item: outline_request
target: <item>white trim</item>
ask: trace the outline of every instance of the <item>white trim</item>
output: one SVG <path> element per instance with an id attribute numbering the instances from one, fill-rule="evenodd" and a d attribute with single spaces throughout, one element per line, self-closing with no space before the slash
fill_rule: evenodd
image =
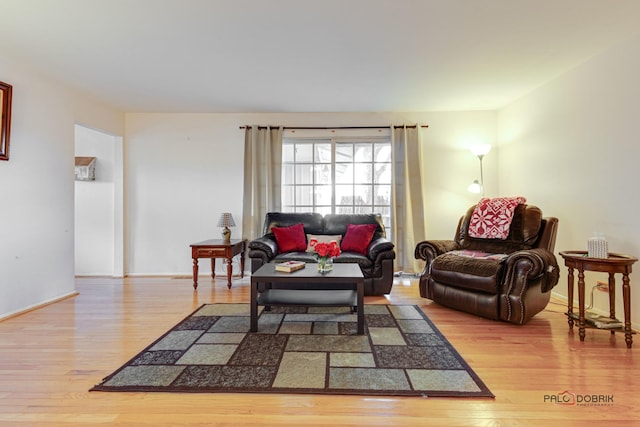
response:
<path id="1" fill-rule="evenodd" d="M 74 291 L 52 299 L 17 310 L 13 312 L 6 313 L 0 316 L 0 321 L 6 320 L 9 318 L 15 317 L 26 313 L 46 306 L 60 301 L 65 299 L 79 295 L 79 291 Z"/>
<path id="2" fill-rule="evenodd" d="M 290 139 L 313 138 L 317 138 L 324 139 L 328 138 L 332 139 L 337 138 L 370 138 L 381 137 L 390 138 L 390 128 L 356 128 L 354 129 L 285 129 L 283 132 L 283 138 Z"/>

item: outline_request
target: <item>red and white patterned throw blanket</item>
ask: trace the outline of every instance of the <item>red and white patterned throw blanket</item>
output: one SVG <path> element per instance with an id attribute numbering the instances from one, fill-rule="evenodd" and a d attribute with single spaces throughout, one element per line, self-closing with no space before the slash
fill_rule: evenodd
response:
<path id="1" fill-rule="evenodd" d="M 476 238 L 497 239 L 505 240 L 508 236 L 515 209 L 519 204 L 526 203 L 526 198 L 522 197 L 505 197 L 501 198 L 482 198 L 476 206 L 470 220 L 468 236 Z"/>

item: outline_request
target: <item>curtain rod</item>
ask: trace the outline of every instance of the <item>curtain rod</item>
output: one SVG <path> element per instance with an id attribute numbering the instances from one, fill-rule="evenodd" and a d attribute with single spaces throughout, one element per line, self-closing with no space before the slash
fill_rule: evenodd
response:
<path id="1" fill-rule="evenodd" d="M 391 126 L 348 126 L 326 127 L 307 127 L 298 126 L 294 127 L 283 127 L 284 130 L 291 129 L 316 130 L 346 129 L 379 129 L 388 128 Z M 415 128 L 417 127 L 426 128 L 430 127 L 427 125 L 394 125 L 393 128 L 401 128 L 405 127 L 410 128 Z M 268 127 L 273 128 L 277 128 L 281 126 L 269 126 L 257 126 L 259 129 Z M 239 126 L 240 129 L 244 129 L 254 127 L 250 125 Z"/>

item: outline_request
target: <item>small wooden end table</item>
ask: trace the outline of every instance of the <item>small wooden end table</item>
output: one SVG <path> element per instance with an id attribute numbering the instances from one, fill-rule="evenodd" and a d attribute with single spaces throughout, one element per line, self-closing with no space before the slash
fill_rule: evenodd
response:
<path id="1" fill-rule="evenodd" d="M 268 263 L 263 265 L 251 275 L 250 332 L 258 332 L 258 305 L 269 306 L 269 305 L 336 306 L 356 307 L 357 315 L 357 334 L 364 335 L 364 277 L 358 263 L 337 263 L 333 265 L 333 270 L 326 274 L 322 274 L 317 271 L 317 264 L 308 263 L 305 268 L 290 273 L 275 271 L 275 263 Z M 295 289 L 297 284 L 316 284 L 318 289 Z M 322 289 L 324 284 L 339 285 L 341 289 Z M 267 283 L 267 288 L 262 292 L 258 292 L 258 283 Z M 271 289 L 271 284 L 285 285 L 288 289 Z"/>
<path id="2" fill-rule="evenodd" d="M 608 286 L 609 290 L 610 318 L 615 318 L 615 273 L 621 273 L 624 311 L 624 326 L 625 340 L 627 348 L 632 348 L 631 310 L 630 283 L 629 275 L 632 271 L 632 266 L 638 259 L 629 255 L 609 253 L 607 258 L 596 258 L 588 257 L 588 251 L 565 251 L 559 253 L 563 258 L 568 269 L 568 318 L 569 328 L 572 329 L 574 324 L 573 311 L 574 269 L 578 269 L 578 294 L 579 310 L 578 323 L 580 342 L 585 340 L 585 290 L 584 271 L 606 272 L 609 276 Z M 611 330 L 612 335 L 616 330 Z"/>
<path id="3" fill-rule="evenodd" d="M 241 257 L 240 261 L 241 267 L 240 275 L 244 278 L 245 258 L 247 239 L 232 239 L 228 242 L 221 239 L 211 239 L 200 242 L 189 245 L 192 249 L 193 267 L 193 287 L 197 290 L 198 272 L 198 258 L 210 258 L 211 262 L 212 278 L 215 278 L 215 258 L 222 258 L 227 260 L 227 274 L 228 288 L 232 287 L 232 258 L 240 253 Z"/>

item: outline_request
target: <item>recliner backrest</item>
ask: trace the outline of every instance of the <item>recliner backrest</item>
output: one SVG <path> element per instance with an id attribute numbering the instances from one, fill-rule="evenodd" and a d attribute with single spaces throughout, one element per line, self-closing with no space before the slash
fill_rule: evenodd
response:
<path id="1" fill-rule="evenodd" d="M 460 219 L 455 239 L 463 249 L 493 253 L 510 253 L 515 251 L 534 248 L 539 239 L 543 221 L 542 212 L 538 207 L 524 204 L 520 204 L 515 209 L 508 236 L 505 240 L 499 239 L 487 239 L 470 237 L 468 234 L 469 224 L 476 205 L 469 208 L 464 216 Z"/>
<path id="2" fill-rule="evenodd" d="M 536 248 L 543 248 L 553 253 L 555 248 L 558 224 L 558 218 L 554 217 L 545 217 L 542 221 L 538 239 L 534 246 Z"/>

